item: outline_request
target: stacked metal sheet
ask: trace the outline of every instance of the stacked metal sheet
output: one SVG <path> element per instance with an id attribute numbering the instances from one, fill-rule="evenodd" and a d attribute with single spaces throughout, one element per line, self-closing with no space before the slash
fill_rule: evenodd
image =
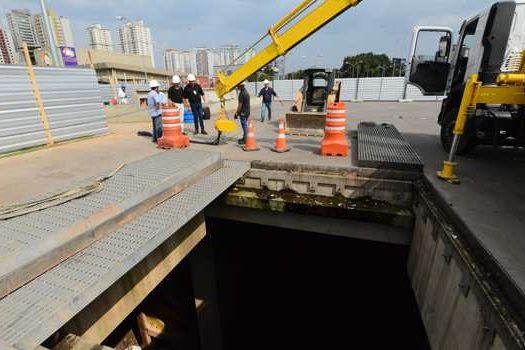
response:
<path id="1" fill-rule="evenodd" d="M 36 78 L 42 97 L 45 109 L 47 113 L 53 139 L 57 142 L 85 136 L 107 133 L 108 129 L 100 92 L 94 70 L 88 69 L 41 67 L 34 67 Z M 47 141 L 27 71 L 26 66 L 0 65 L 0 154 L 34 146 L 46 144 Z"/>
<path id="2" fill-rule="evenodd" d="M 357 138 L 357 148 L 358 154 L 357 165 L 360 167 L 397 170 L 422 171 L 423 167 L 423 163 L 416 152 L 393 125 L 389 124 L 385 124 L 377 125 L 373 123 L 361 123 L 358 125 Z"/>

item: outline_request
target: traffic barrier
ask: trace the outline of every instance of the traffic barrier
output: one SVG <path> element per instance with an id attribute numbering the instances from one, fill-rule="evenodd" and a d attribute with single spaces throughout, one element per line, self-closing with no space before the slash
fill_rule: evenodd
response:
<path id="1" fill-rule="evenodd" d="M 181 110 L 175 105 L 171 104 L 162 105 L 162 123 L 163 135 L 158 141 L 158 147 L 167 149 L 171 148 L 186 148 L 189 144 L 189 136 L 183 135 L 181 125 Z"/>
<path id="2" fill-rule="evenodd" d="M 258 151 L 259 149 L 256 144 L 255 135 L 255 129 L 251 120 L 252 119 L 249 119 L 247 139 L 245 141 L 245 145 L 243 146 L 243 150 L 246 151 Z"/>
<path id="3" fill-rule="evenodd" d="M 287 145 L 286 137 L 285 122 L 284 118 L 280 118 L 279 121 L 279 125 L 278 134 L 275 145 L 271 150 L 275 152 L 280 153 L 288 152 L 290 149 Z"/>
<path id="4" fill-rule="evenodd" d="M 328 106 L 325 124 L 324 138 L 321 143 L 321 155 L 326 156 L 348 156 L 349 150 L 349 144 L 346 133 L 346 118 L 345 103 L 341 102 L 332 103 Z"/>

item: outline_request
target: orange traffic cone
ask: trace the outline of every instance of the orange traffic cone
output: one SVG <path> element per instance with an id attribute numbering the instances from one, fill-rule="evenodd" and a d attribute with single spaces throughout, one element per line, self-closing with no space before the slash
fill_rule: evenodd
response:
<path id="1" fill-rule="evenodd" d="M 325 126 L 324 137 L 321 143 L 321 155 L 326 156 L 340 156 L 344 157 L 348 156 L 350 148 L 346 133 L 346 108 L 345 103 L 341 102 L 328 104 L 325 122 Z"/>
<path id="2" fill-rule="evenodd" d="M 283 118 L 279 118 L 279 125 L 278 134 L 275 145 L 271 150 L 275 152 L 280 153 L 288 152 L 290 149 L 287 145 L 286 137 L 285 132 L 285 122 Z"/>
<path id="3" fill-rule="evenodd" d="M 181 110 L 178 106 L 170 104 L 162 105 L 162 121 L 163 135 L 158 141 L 158 147 L 166 149 L 175 148 L 183 148 L 188 147 L 189 143 L 189 137 L 182 134 Z"/>
<path id="4" fill-rule="evenodd" d="M 243 147 L 244 152 L 245 151 L 258 151 L 259 149 L 256 144 L 255 136 L 254 135 L 255 129 L 253 126 L 251 119 L 249 119 L 248 130 L 247 138 Z"/>

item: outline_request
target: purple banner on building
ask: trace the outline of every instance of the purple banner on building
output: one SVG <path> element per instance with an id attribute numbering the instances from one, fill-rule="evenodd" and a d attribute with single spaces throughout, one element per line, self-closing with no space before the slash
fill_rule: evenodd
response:
<path id="1" fill-rule="evenodd" d="M 75 48 L 69 47 L 60 47 L 60 50 L 64 66 L 68 67 L 73 66 L 77 66 L 78 64 Z"/>

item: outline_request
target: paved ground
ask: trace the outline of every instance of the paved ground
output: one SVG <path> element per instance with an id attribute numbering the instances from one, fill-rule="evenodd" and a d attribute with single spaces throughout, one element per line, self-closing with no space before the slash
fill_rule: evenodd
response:
<path id="1" fill-rule="evenodd" d="M 525 190 L 523 183 L 525 176 L 525 151 L 495 150 L 490 147 L 480 147 L 466 157 L 459 158 L 458 174 L 464 182 L 459 186 L 453 186 L 436 179 L 435 174 L 446 155 L 440 146 L 436 121 L 439 106 L 438 102 L 400 103 L 375 103 L 369 102 L 348 105 L 348 125 L 353 130 L 361 120 L 394 123 L 416 149 L 424 161 L 426 174 L 429 179 L 477 236 L 480 242 L 497 260 L 515 282 L 518 289 L 525 294 L 525 208 L 524 204 Z M 150 124 L 143 111 L 126 116 L 115 117 L 110 120 L 111 135 L 58 146 L 51 148 L 0 159 L 0 169 L 9 169 L 0 175 L 0 204 L 24 200 L 36 194 L 57 189 L 85 177 L 109 172 L 123 162 L 130 162 L 162 151 L 155 147 L 148 138 L 136 136 L 137 130 L 150 130 Z M 276 121 L 263 123 L 258 122 L 259 110 L 254 108 L 254 116 L 257 140 L 261 148 L 260 152 L 244 152 L 233 142 L 220 146 L 197 145 L 192 144 L 191 148 L 221 151 L 228 159 L 251 160 L 261 159 L 265 160 L 322 164 L 337 166 L 349 166 L 350 160 L 346 158 L 329 158 L 318 155 L 320 138 L 302 137 L 291 137 L 287 140 L 293 151 L 283 154 L 277 154 L 270 151 L 276 134 Z M 289 107 L 275 104 L 275 115 L 282 115 Z M 212 122 L 206 121 L 208 131 L 213 131 Z"/>

